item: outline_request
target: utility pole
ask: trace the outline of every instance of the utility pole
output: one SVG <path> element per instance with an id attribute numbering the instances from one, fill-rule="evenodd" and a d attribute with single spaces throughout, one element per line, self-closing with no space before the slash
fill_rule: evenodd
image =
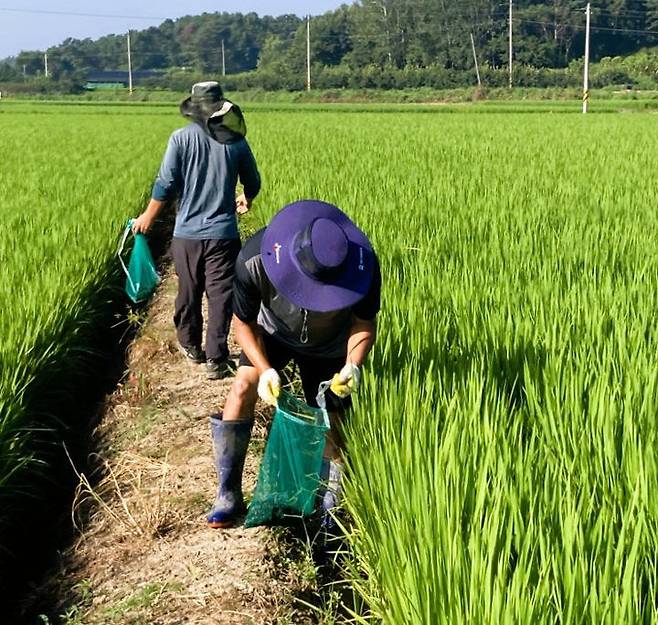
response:
<path id="1" fill-rule="evenodd" d="M 478 86 L 481 86 L 481 78 L 480 76 L 478 63 L 475 45 L 473 34 L 471 32 L 470 36 L 472 47 L 472 49 L 474 60 L 476 72 L 478 84 Z"/>
<path id="2" fill-rule="evenodd" d="M 127 34 L 127 43 L 128 65 L 129 92 L 131 95 L 133 92 L 133 82 L 132 69 L 131 48 L 131 44 L 130 29 Z"/>
<path id="3" fill-rule="evenodd" d="M 26 64 L 23 64 L 22 69 L 23 67 L 23 76 L 25 79 L 26 75 Z"/>
<path id="4" fill-rule="evenodd" d="M 225 56 L 225 51 L 224 40 L 222 37 L 221 44 L 222 64 L 222 76 L 226 76 Z"/>
<path id="5" fill-rule="evenodd" d="M 509 0 L 509 49 L 508 53 L 509 61 L 509 88 L 511 89 L 513 85 L 513 0 Z"/>
<path id="6" fill-rule="evenodd" d="M 46 52 L 44 55 L 44 74 L 47 79 L 49 75 L 48 60 L 48 55 Z"/>
<path id="7" fill-rule="evenodd" d="M 589 99 L 589 68 L 590 46 L 590 33 L 591 11 L 591 7 L 590 3 L 587 3 L 586 12 L 586 30 L 585 49 L 584 72 L 583 95 L 583 112 L 585 115 L 588 111 Z"/>
<path id="8" fill-rule="evenodd" d="M 383 18 L 385 32 L 386 38 L 386 43 L 388 50 L 388 54 L 387 52 L 389 62 L 392 66 L 392 61 L 391 40 L 389 24 L 388 19 L 388 14 L 387 7 L 384 0 L 381 0 L 381 6 Z"/>
<path id="9" fill-rule="evenodd" d="M 311 91 L 311 76 L 310 53 L 310 15 L 307 15 L 307 82 L 307 91 Z"/>

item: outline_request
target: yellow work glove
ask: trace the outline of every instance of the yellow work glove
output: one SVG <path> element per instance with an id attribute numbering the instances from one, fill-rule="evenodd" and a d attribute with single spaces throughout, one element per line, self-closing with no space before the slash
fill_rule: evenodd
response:
<path id="1" fill-rule="evenodd" d="M 340 398 L 345 398 L 357 389 L 360 383 L 361 373 L 358 366 L 348 362 L 341 370 L 339 373 L 334 374 L 330 388 L 333 393 Z"/>
<path id="2" fill-rule="evenodd" d="M 281 383 L 280 377 L 278 373 L 275 369 L 271 368 L 265 371 L 260 375 L 257 390 L 261 399 L 269 405 L 276 406 L 278 397 L 280 393 Z"/>

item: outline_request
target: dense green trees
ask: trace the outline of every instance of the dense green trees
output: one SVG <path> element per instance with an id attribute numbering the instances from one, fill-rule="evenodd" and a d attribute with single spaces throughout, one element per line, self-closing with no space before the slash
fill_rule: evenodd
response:
<path id="1" fill-rule="evenodd" d="M 363 76 L 363 82 L 387 83 L 386 75 L 404 75 L 406 81 L 425 83 L 425 77 L 472 72 L 473 62 L 470 39 L 472 33 L 484 73 L 506 67 L 508 60 L 508 3 L 504 0 L 361 0 L 311 19 L 311 58 L 317 74 L 333 86 L 354 85 L 350 77 Z M 306 21 L 298 16 L 260 17 L 254 13 L 242 14 L 215 13 L 164 21 L 160 26 L 132 33 L 133 67 L 137 69 L 160 69 L 178 73 L 217 74 L 222 68 L 222 42 L 226 69 L 230 75 L 256 70 L 255 83 L 266 88 L 303 86 L 306 57 Z M 585 0 L 514 0 L 514 55 L 518 65 L 539 68 L 566 68 L 584 54 Z M 644 47 L 658 45 L 658 0 L 598 0 L 592 4 L 592 60 L 628 54 Z M 92 69 L 126 69 L 126 35 L 109 35 L 96 41 L 70 39 L 48 50 L 52 74 L 56 79 Z M 32 77 L 43 72 L 43 51 L 31 51 L 18 54 L 14 67 Z"/>
<path id="2" fill-rule="evenodd" d="M 206 72 L 216 72 L 221 66 L 222 41 L 224 41 L 225 59 L 227 70 L 233 73 L 247 71 L 256 68 L 260 53 L 268 37 L 284 41 L 290 40 L 302 22 L 298 16 L 260 17 L 256 13 L 241 14 L 213 13 L 165 21 L 160 26 L 131 32 L 133 69 L 151 69 L 186 68 Z M 95 41 L 68 39 L 61 44 L 47 50 L 53 74 L 92 70 L 114 70 L 127 68 L 126 35 L 107 35 Z M 24 64 L 28 75 L 37 75 L 43 72 L 43 56 L 45 51 L 23 51 L 16 57 L 15 64 L 20 70 Z"/>

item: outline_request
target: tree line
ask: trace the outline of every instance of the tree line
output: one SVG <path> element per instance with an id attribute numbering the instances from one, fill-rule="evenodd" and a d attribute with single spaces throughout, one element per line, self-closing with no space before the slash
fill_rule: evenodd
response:
<path id="1" fill-rule="evenodd" d="M 362 0 L 310 19 L 310 56 L 316 75 L 333 78 L 336 87 L 355 77 L 374 74 L 451 76 L 457 81 L 474 67 L 471 34 L 484 74 L 504 70 L 508 62 L 508 35 L 509 1 L 484 0 Z M 215 13 L 167 20 L 159 26 L 131 33 L 133 69 L 162 69 L 169 78 L 168 85 L 174 85 L 174 76 L 187 72 L 217 75 L 224 64 L 229 75 L 250 73 L 245 81 L 261 87 L 298 88 L 303 82 L 306 60 L 307 20 L 294 15 L 260 17 L 254 13 L 243 14 Z M 584 54 L 585 0 L 513 0 L 514 59 L 523 74 L 525 68 L 556 70 L 568 68 Z M 44 74 L 44 53 L 48 52 L 51 79 L 69 80 L 88 71 L 127 69 L 126 38 L 124 34 L 84 40 L 70 39 L 47 50 L 23 51 L 10 61 L 0 64 L 0 81 L 19 80 Z M 592 58 L 617 57 L 658 44 L 658 0 L 598 0 L 592 4 Z"/>

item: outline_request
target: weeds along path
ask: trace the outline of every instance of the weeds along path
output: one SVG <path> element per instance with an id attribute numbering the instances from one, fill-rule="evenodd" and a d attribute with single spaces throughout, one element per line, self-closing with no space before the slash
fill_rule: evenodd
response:
<path id="1" fill-rule="evenodd" d="M 104 478 L 93 487 L 82 478 L 74 516 L 81 533 L 77 541 L 62 557 L 61 568 L 45 592 L 63 599 L 46 622 L 69 624 L 147 623 L 163 625 L 186 624 L 307 623 L 312 621 L 293 607 L 294 597 L 308 589 L 308 565 L 290 558 L 272 531 L 264 528 L 223 530 L 206 529 L 204 516 L 214 497 L 215 481 L 207 416 L 221 405 L 232 380 L 208 381 L 203 367 L 187 363 L 179 352 L 171 319 L 176 288 L 176 275 L 167 275 L 129 352 L 129 374 L 125 381 L 107 401 L 106 414 L 98 431 L 98 464 Z M 265 434 L 264 425 L 256 425 L 245 469 L 246 491 L 253 489 Z"/>

